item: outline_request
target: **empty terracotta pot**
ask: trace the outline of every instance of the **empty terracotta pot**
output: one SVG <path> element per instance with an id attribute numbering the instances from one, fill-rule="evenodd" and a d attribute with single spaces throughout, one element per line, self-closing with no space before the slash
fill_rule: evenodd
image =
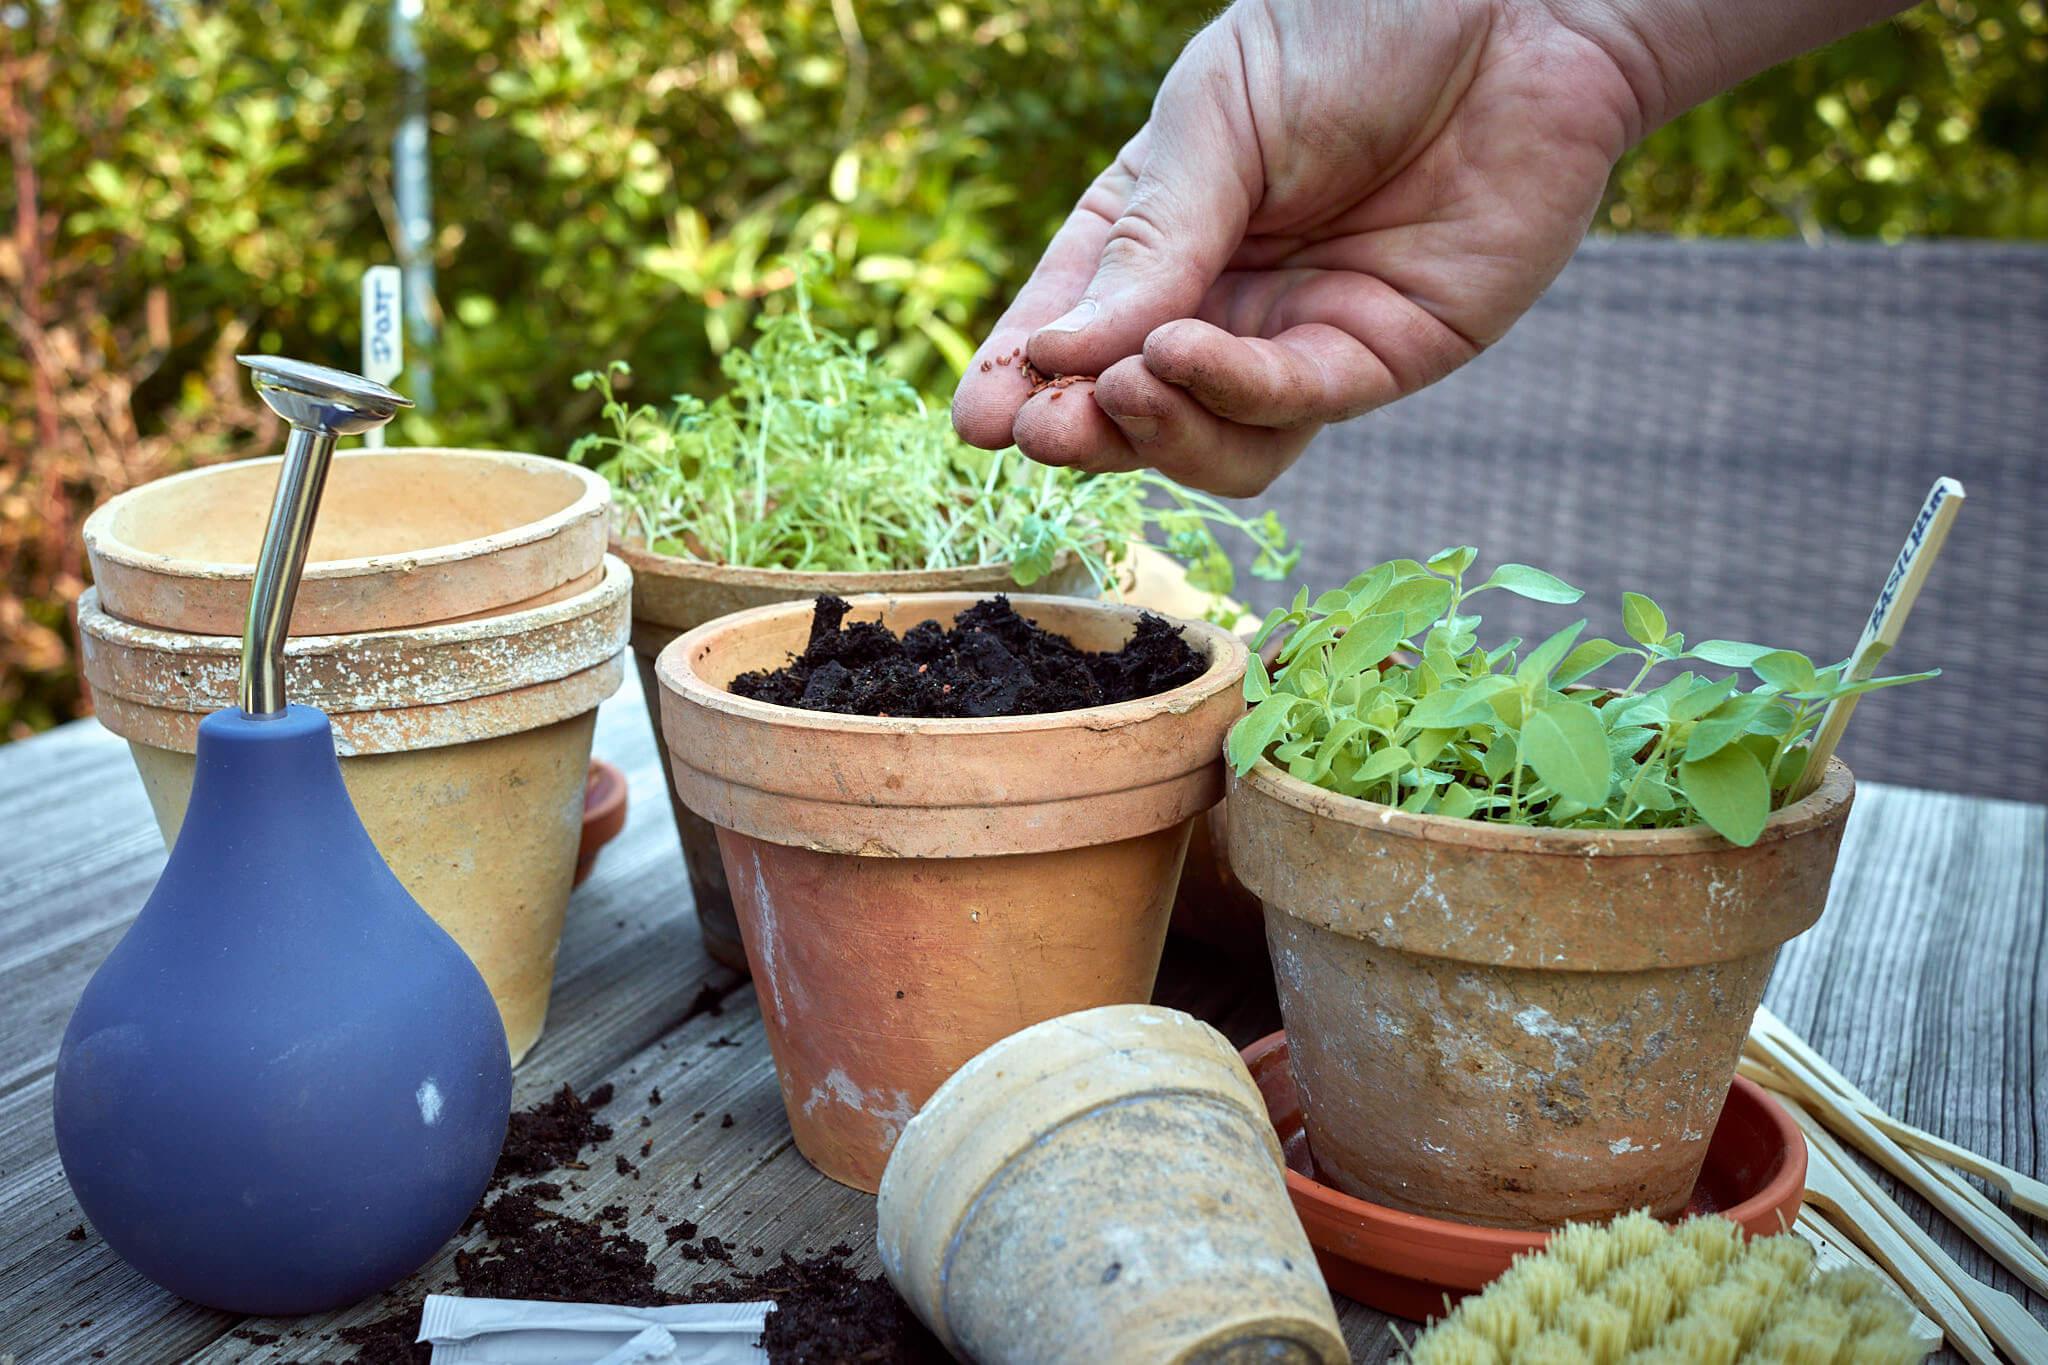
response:
<path id="1" fill-rule="evenodd" d="M 733 612 L 780 602 L 809 601 L 822 594 L 848 597 L 862 594 L 940 592 L 989 593 L 1015 589 L 1008 564 L 993 564 L 954 569 L 863 573 L 817 573 L 708 564 L 653 552 L 629 540 L 618 540 L 611 548 L 635 573 L 632 641 L 658 750 L 666 750 L 654 659 L 679 635 Z M 690 811 L 670 783 L 671 804 L 706 950 L 714 959 L 736 970 L 748 970 L 712 824 Z M 1032 588 L 1039 593 L 1094 595 L 1094 584 L 1080 561 L 1067 558 Z"/>
<path id="2" fill-rule="evenodd" d="M 1150 1006 L 1112 1006 L 1066 1015 L 1020 1031 L 964 1063 L 908 1125 L 883 1178 L 877 1210 L 879 1258 L 897 1290 L 955 1355 L 987 1365 L 1080 1361 L 1338 1365 L 1349 1360 L 1325 1283 L 1287 1192 L 1284 1161 L 1260 1093 L 1239 1056 L 1217 1031 L 1184 1013 Z"/>
<path id="3" fill-rule="evenodd" d="M 1221 738 L 1242 710 L 1239 688 L 1247 653 L 1232 634 L 1198 622 L 1178 623 L 1210 663 L 1200 678 L 1162 695 L 1100 708 L 1013 718 L 924 720 L 836 715 L 777 706 L 733 696 L 726 687 L 737 673 L 779 666 L 805 645 L 813 609 L 803 601 L 741 612 L 686 633 L 656 662 L 671 772 L 679 799 L 714 823 L 798 1148 L 827 1176 L 872 1192 L 902 1126 L 945 1077 L 981 1048 L 1033 1022 L 1084 1007 L 1149 1000 L 1191 821 L 1221 796 Z M 1056 597 L 1012 595 L 1019 613 L 1091 650 L 1118 648 L 1136 627 L 1137 609 Z M 854 598 L 848 621 L 879 619 L 898 632 L 929 619 L 949 623 L 979 594 Z"/>
<path id="4" fill-rule="evenodd" d="M 499 1006 L 515 1063 L 533 1046 L 544 1024 L 556 949 L 579 850 L 595 709 L 623 680 L 631 575 L 622 563 L 609 559 L 601 584 L 567 600 L 473 621 L 359 634 L 292 637 L 286 651 L 289 695 L 328 714 L 348 791 L 371 837 L 402 884 L 474 959 Z M 167 846 L 175 839 L 190 793 L 198 723 L 206 714 L 235 704 L 241 639 L 161 630 L 116 620 L 88 590 L 78 609 L 82 659 L 101 723 L 129 741 Z"/>
<path id="5" fill-rule="evenodd" d="M 291 621 L 292 634 L 325 635 L 392 629 L 504 613 L 571 597 L 595 587 L 602 580 L 610 491 L 600 476 L 559 460 L 504 452 L 434 448 L 345 451 L 334 458 Z M 112 499 L 89 516 L 83 531 L 102 611 L 127 622 L 202 635 L 238 635 L 243 628 L 253 567 L 281 462 L 273 457 L 211 466 L 146 484 Z"/>
<path id="6" fill-rule="evenodd" d="M 1497 1227 L 1542 1228 L 1644 1208 L 1665 1217 L 1685 1209 L 1779 947 L 1820 917 L 1854 790 L 1849 770 L 1835 762 L 1813 795 L 1772 815 L 1754 846 L 1737 848 L 1703 826 L 1651 831 L 1550 830 L 1419 815 L 1322 791 L 1263 761 L 1231 785 L 1229 843 L 1233 870 L 1264 903 L 1268 941 L 1309 1140 L 1319 1173 L 1345 1193 L 1399 1210 Z"/>

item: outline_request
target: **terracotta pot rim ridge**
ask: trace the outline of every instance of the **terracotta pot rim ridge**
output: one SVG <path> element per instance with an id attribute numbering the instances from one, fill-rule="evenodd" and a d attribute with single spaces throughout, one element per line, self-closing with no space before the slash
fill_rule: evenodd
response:
<path id="1" fill-rule="evenodd" d="M 1318 818 L 1435 844 L 1464 846 L 1479 851 L 1579 858 L 1648 856 L 1657 857 L 1731 850 L 1738 848 L 1703 823 L 1655 830 L 1561 829 L 1406 812 L 1390 806 L 1333 792 L 1289 775 L 1264 757 L 1248 772 L 1231 780 L 1254 789 L 1262 796 Z M 1748 848 L 1759 848 L 1805 834 L 1844 817 L 1856 791 L 1853 771 L 1838 757 L 1832 758 L 1820 784 L 1802 800 L 1771 812 L 1757 840 Z"/>
<path id="2" fill-rule="evenodd" d="M 422 549 L 327 560 L 308 560 L 303 572 L 304 580 L 342 580 L 380 573 L 400 565 L 415 569 L 467 561 L 487 552 L 509 549 L 545 540 L 578 521 L 603 515 L 611 500 L 610 486 L 598 473 L 571 462 L 527 452 L 444 446 L 400 446 L 346 451 L 351 462 L 426 455 L 471 458 L 549 473 L 565 471 L 583 486 L 573 502 L 544 517 L 496 532 Z M 203 560 L 143 551 L 114 535 L 113 522 L 139 494 L 219 475 L 222 470 L 282 464 L 281 454 L 200 466 L 124 491 L 91 512 L 81 531 L 89 553 L 127 568 L 154 571 L 176 564 L 184 574 L 215 579 L 251 578 L 254 562 Z"/>

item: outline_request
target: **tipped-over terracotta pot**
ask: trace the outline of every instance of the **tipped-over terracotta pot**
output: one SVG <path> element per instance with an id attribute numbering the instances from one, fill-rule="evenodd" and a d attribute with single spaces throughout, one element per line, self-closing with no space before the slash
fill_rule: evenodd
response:
<path id="1" fill-rule="evenodd" d="M 1548 1227 L 1645 1208 L 1666 1217 L 1685 1209 L 1779 947 L 1821 915 L 1854 789 L 1849 770 L 1835 762 L 1813 795 L 1771 816 L 1753 847 L 1735 847 L 1704 826 L 1646 831 L 1551 830 L 1411 814 L 1317 789 L 1262 761 L 1230 787 L 1231 866 L 1265 904 L 1269 947 L 1316 1168 L 1344 1192 L 1394 1209 L 1500 1227 Z"/>
<path id="2" fill-rule="evenodd" d="M 470 953 L 499 1005 L 515 1063 L 533 1046 L 544 1024 L 557 946 L 581 841 L 594 709 L 623 681 L 631 575 L 622 563 L 610 558 L 600 585 L 560 602 L 479 620 L 380 632 L 291 638 L 285 653 L 291 696 L 328 713 L 345 784 L 371 838 L 408 891 Z M 78 608 L 83 663 L 101 723 L 129 741 L 167 846 L 177 837 L 191 789 L 198 724 L 205 715 L 235 704 L 241 640 L 135 626 L 110 616 L 89 589 Z"/>
<path id="3" fill-rule="evenodd" d="M 872 1192 L 902 1126 L 945 1077 L 986 1045 L 1033 1022 L 1089 1006 L 1149 1000 L 1191 821 L 1222 795 L 1221 740 L 1238 715 L 1246 649 L 1232 634 L 1197 622 L 1178 623 L 1209 666 L 1199 678 L 1167 693 L 1116 705 L 1017 718 L 924 720 L 826 714 L 747 700 L 725 690 L 737 673 L 781 666 L 807 642 L 813 607 L 804 601 L 744 611 L 690 631 L 662 652 L 657 665 L 671 772 L 679 798 L 715 824 L 788 1113 L 801 1152 L 829 1177 Z M 1137 609 L 1074 599 L 1013 595 L 1017 612 L 1093 651 L 1119 647 L 1136 627 Z M 949 624 L 978 594 L 854 598 L 848 621 L 879 619 L 898 632 L 929 619 Z"/>
<path id="4" fill-rule="evenodd" d="M 1236 1052 L 1218 1032 L 1184 1013 L 1150 1006 L 1112 1006 L 1067 1015 L 1022 1030 L 966 1062 L 909 1123 L 884 1175 L 877 1208 L 879 1257 L 897 1290 L 954 1354 L 987 1365 L 1061 1361 L 1336 1365 L 1349 1360 L 1327 1288 L 1287 1192 L 1284 1160 L 1259 1090 Z"/>
<path id="5" fill-rule="evenodd" d="M 596 587 L 602 579 L 610 493 L 602 477 L 562 461 L 523 454 L 438 447 L 345 451 L 334 458 L 293 611 L 292 634 L 327 635 L 394 629 L 510 612 L 571 597 Z M 152 482 L 115 497 L 87 518 L 84 535 L 103 612 L 130 623 L 204 635 L 238 635 L 243 629 L 254 565 L 281 462 L 270 457 L 211 466 Z"/>
<path id="6" fill-rule="evenodd" d="M 679 635 L 723 616 L 750 608 L 790 601 L 809 602 L 821 593 L 844 597 L 876 593 L 906 594 L 928 592 L 994 593 L 1015 590 L 1009 565 L 1000 563 L 955 569 L 858 573 L 805 572 L 708 564 L 657 553 L 622 539 L 611 547 L 635 572 L 632 641 L 658 751 L 666 752 L 655 659 Z M 710 957 L 738 971 L 749 970 L 712 824 L 690 810 L 670 783 L 671 804 L 704 943 Z M 1062 559 L 1032 590 L 1044 593 L 1093 595 L 1094 585 L 1084 566 L 1072 557 Z"/>

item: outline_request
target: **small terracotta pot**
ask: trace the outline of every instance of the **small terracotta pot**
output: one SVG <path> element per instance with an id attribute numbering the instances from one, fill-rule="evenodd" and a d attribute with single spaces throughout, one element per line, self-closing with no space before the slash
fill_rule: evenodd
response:
<path id="1" fill-rule="evenodd" d="M 1417 815 L 1323 791 L 1262 762 L 1231 786 L 1230 863 L 1265 905 L 1269 946 L 1316 1168 L 1342 1191 L 1394 1209 L 1497 1227 L 1547 1227 L 1644 1208 L 1668 1217 L 1685 1208 L 1735 1072 L 1738 1055 L 1780 946 L 1821 915 L 1855 784 L 1846 767 L 1833 763 L 1814 795 L 1772 815 L 1754 846 L 1739 849 L 1703 826 L 1651 831 L 1549 830 Z"/>
<path id="2" fill-rule="evenodd" d="M 693 630 L 664 650 L 657 664 L 672 780 L 682 802 L 714 822 L 797 1146 L 827 1176 L 872 1192 L 903 1125 L 946 1076 L 983 1047 L 1033 1022 L 1088 1006 L 1149 1000 L 1191 821 L 1221 796 L 1221 738 L 1240 713 L 1245 647 L 1227 632 L 1196 622 L 1179 623 L 1210 664 L 1198 679 L 1161 695 L 1111 706 L 1018 718 L 929 720 L 846 716 L 781 707 L 737 697 L 725 689 L 737 673 L 779 666 L 806 643 L 813 609 L 803 601 L 745 611 Z M 1073 599 L 1013 595 L 1017 611 L 1088 649 L 1116 648 L 1136 628 L 1137 609 Z M 898 632 L 929 619 L 951 623 L 979 594 L 854 598 L 848 620 L 881 620 Z"/>
<path id="3" fill-rule="evenodd" d="M 659 751 L 666 749 L 654 660 L 679 635 L 731 613 L 774 603 L 811 600 L 822 593 L 844 597 L 875 593 L 961 592 L 982 594 L 1015 590 L 1008 564 L 983 565 L 957 569 L 860 573 L 818 573 L 707 564 L 653 552 L 631 541 L 617 540 L 611 548 L 635 573 L 632 641 L 642 683 L 642 692 Z M 712 825 L 686 807 L 671 783 L 670 799 L 705 947 L 714 960 L 739 971 L 749 970 Z M 1094 585 L 1082 563 L 1068 557 L 1032 588 L 1038 592 L 1093 595 Z"/>
<path id="4" fill-rule="evenodd" d="M 1237 1054 L 1217 1031 L 1178 1010 L 1117 1005 L 1067 1015 L 1022 1030 L 966 1062 L 908 1125 L 883 1178 L 877 1210 L 879 1258 L 898 1291 L 955 1355 L 987 1365 L 1043 1361 L 1348 1362 L 1328 1291 L 1284 1184 L 1285 1165 L 1259 1091 Z"/>
<path id="5" fill-rule="evenodd" d="M 292 634 L 323 635 L 394 629 L 510 612 L 571 597 L 595 587 L 602 578 L 610 492 L 602 477 L 563 461 L 513 453 L 433 447 L 342 452 L 333 461 L 293 612 Z M 203 635 L 240 635 L 258 551 L 281 460 L 268 458 L 211 466 L 153 482 L 111 499 L 89 516 L 83 531 L 102 610 L 126 622 Z"/>
<path id="6" fill-rule="evenodd" d="M 623 564 L 610 559 L 601 585 L 568 600 L 481 620 L 381 632 L 291 638 L 286 649 L 288 694 L 330 716 L 345 783 L 373 841 L 407 889 L 474 959 L 498 1003 L 515 1063 L 533 1046 L 544 1023 L 557 945 L 581 839 L 594 709 L 622 683 L 631 578 Z M 189 798 L 198 725 L 204 715 L 235 704 L 241 640 L 160 630 L 115 620 L 88 590 L 80 604 L 81 653 L 101 724 L 129 741 L 167 846 L 175 840 Z"/>
<path id="7" fill-rule="evenodd" d="M 622 831 L 627 814 L 628 784 L 624 774 L 614 765 L 602 760 L 592 759 L 587 777 L 577 860 L 572 885 L 579 885 L 588 877 L 603 847 Z"/>

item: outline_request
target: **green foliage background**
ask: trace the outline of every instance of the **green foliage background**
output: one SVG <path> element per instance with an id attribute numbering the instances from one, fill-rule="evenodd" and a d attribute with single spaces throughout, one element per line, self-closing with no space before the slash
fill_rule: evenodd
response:
<path id="1" fill-rule="evenodd" d="M 1155 83 L 1213 0 L 790 0 L 673 6 L 603 0 L 508 0 L 500 5 L 427 3 L 420 33 L 430 71 L 441 342 L 434 357 L 439 411 L 404 418 L 396 439 L 561 451 L 595 414 L 571 375 L 615 356 L 631 359 L 645 395 L 711 387 L 720 351 L 782 282 L 770 263 L 796 245 L 824 245 L 843 261 L 846 287 L 821 301 L 826 322 L 875 328 L 904 374 L 941 389 L 1087 179 L 1144 117 Z M 124 486 L 271 439 L 227 359 L 239 347 L 351 363 L 361 270 L 393 259 L 389 149 L 400 100 L 380 2 L 293 0 L 217 5 L 181 0 L 70 0 L 15 8 L 0 76 L 0 118 L 13 172 L 0 183 L 0 304 L 16 344 L 0 353 L 0 734 L 20 734 L 74 714 L 78 701 L 66 615 L 84 581 L 76 527 L 91 506 Z M 1786 65 L 1655 134 L 1617 170 L 1601 227 L 1686 233 L 2048 236 L 2048 17 L 2041 0 L 1931 0 L 1903 18 Z"/>

